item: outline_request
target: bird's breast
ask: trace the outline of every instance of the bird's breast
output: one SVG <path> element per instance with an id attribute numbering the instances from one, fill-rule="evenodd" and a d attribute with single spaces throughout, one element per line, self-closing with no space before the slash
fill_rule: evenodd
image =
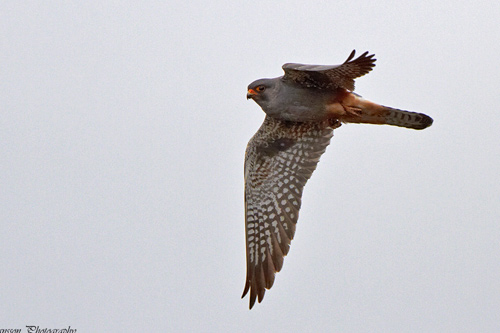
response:
<path id="1" fill-rule="evenodd" d="M 335 93 L 330 91 L 331 92 L 311 89 L 303 89 L 292 88 L 282 90 L 277 98 L 273 101 L 271 109 L 274 111 L 274 115 L 267 113 L 276 118 L 292 121 L 300 122 L 321 121 L 328 118 L 328 114 L 327 105 L 335 100 Z"/>

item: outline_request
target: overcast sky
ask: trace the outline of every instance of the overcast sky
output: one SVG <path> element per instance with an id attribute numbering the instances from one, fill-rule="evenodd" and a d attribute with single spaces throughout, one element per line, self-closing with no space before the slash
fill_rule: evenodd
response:
<path id="1" fill-rule="evenodd" d="M 166 0 L 148 2 L 90 1 L 4 1 L 0 13 L 0 221 L 0 328 L 24 328 L 29 325 L 52 328 L 74 327 L 80 332 L 151 332 L 155 331 L 256 332 L 331 331 L 358 332 L 500 332 L 500 65 L 500 1 L 361 1 L 220 2 Z M 248 298 L 240 299 L 246 277 L 243 193 L 243 162 L 245 146 L 265 117 L 259 106 L 245 98 L 247 85 L 257 78 L 282 76 L 282 63 L 341 64 L 352 50 L 374 52 L 377 59 L 375 70 L 356 81 L 356 92 L 373 101 L 393 107 L 426 113 L 435 119 L 433 126 L 422 131 L 386 126 L 349 124 L 336 129 L 331 143 L 304 191 L 303 204 L 296 234 L 281 272 L 262 303 L 248 311 Z"/>

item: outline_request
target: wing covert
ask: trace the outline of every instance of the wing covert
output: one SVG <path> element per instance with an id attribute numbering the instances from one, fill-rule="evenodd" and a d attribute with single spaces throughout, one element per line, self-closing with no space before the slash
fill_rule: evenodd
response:
<path id="1" fill-rule="evenodd" d="M 357 58 L 353 60 L 355 53 L 354 49 L 343 64 L 327 66 L 323 65 L 310 65 L 294 63 L 287 63 L 282 66 L 285 73 L 282 80 L 291 81 L 309 88 L 330 89 L 343 88 L 352 91 L 354 90 L 354 79 L 363 76 L 372 70 L 375 64 L 374 54 L 368 55 L 368 52 L 365 52 Z"/>

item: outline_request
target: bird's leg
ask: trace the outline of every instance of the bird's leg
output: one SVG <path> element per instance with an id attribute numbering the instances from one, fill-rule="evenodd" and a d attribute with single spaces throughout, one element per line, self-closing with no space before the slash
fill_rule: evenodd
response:
<path id="1" fill-rule="evenodd" d="M 337 102 L 341 104 L 345 111 L 345 117 L 352 118 L 361 117 L 366 115 L 371 116 L 380 114 L 382 112 L 386 111 L 386 107 L 383 106 L 364 99 L 360 96 L 356 94 L 346 91 L 341 95 L 341 99 Z"/>
<path id="2" fill-rule="evenodd" d="M 350 116 L 359 117 L 362 115 L 362 111 L 363 111 L 361 108 L 353 106 L 349 106 L 342 104 L 342 106 L 344 109 L 346 113 L 346 115 Z"/>
<path id="3" fill-rule="evenodd" d="M 340 88 L 335 93 L 335 97 L 331 103 L 327 105 L 327 111 L 331 116 L 342 117 L 354 118 L 362 116 L 363 110 L 363 106 L 358 103 L 360 99 L 359 97 L 346 89 Z"/>

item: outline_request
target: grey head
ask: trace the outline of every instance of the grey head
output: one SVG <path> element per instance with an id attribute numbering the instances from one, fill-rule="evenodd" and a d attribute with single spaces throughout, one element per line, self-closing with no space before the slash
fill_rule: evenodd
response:
<path id="1" fill-rule="evenodd" d="M 248 85 L 247 94 L 247 99 L 253 99 L 265 111 L 270 102 L 275 98 L 278 93 L 280 89 L 280 77 L 270 79 L 268 78 L 259 79 L 255 81 Z"/>

